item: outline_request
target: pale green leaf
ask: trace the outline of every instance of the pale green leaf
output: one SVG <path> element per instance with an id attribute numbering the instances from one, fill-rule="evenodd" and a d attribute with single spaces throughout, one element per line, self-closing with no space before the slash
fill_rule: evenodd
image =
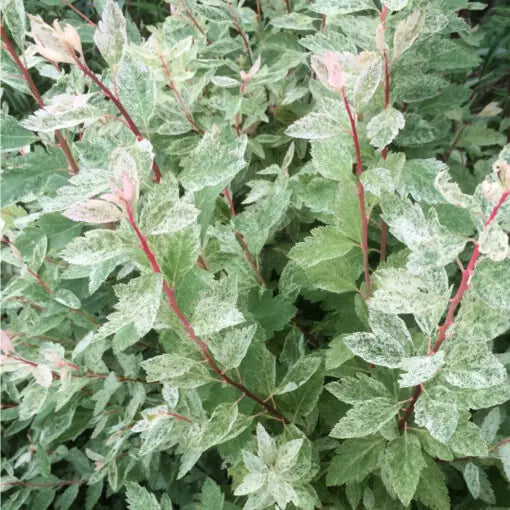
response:
<path id="1" fill-rule="evenodd" d="M 394 417 L 398 412 L 400 405 L 395 403 L 392 399 L 378 397 L 356 404 L 335 426 L 329 436 L 336 438 L 349 438 L 366 436 L 375 433 Z"/>
<path id="2" fill-rule="evenodd" d="M 122 255 L 127 248 L 122 239 L 116 231 L 99 229 L 88 231 L 84 236 L 76 238 L 70 243 L 65 248 L 61 253 L 62 258 L 69 263 L 81 266 L 88 266 L 92 264 L 98 264 L 110 259 L 116 258 Z"/>
<path id="3" fill-rule="evenodd" d="M 202 487 L 201 496 L 201 510 L 223 510 L 224 506 L 224 501 L 225 497 L 221 490 L 220 486 L 210 478 L 207 477 Z"/>
<path id="4" fill-rule="evenodd" d="M 432 437 L 445 444 L 451 438 L 455 431 L 458 423 L 459 415 L 456 404 L 455 394 L 443 386 L 436 386 L 428 390 L 424 391 L 420 396 L 416 403 L 415 410 L 415 419 L 417 424 L 426 428 Z"/>
<path id="5" fill-rule="evenodd" d="M 357 111 L 362 106 L 368 103 L 374 94 L 378 87 L 382 76 L 383 63 L 379 55 L 374 52 L 364 52 L 363 59 L 360 59 L 361 67 L 360 72 L 356 79 L 354 86 L 353 97 L 354 104 Z"/>
<path id="6" fill-rule="evenodd" d="M 330 138 L 325 140 L 316 140 L 311 143 L 312 149 L 313 164 L 319 174 L 326 178 L 339 181 L 351 180 L 352 176 L 352 169 L 353 159 L 349 147 L 344 144 L 340 143 L 334 138 Z"/>
<path id="7" fill-rule="evenodd" d="M 274 392 L 274 395 L 279 395 L 294 391 L 307 382 L 310 378 L 317 370 L 321 364 L 321 360 L 319 357 L 307 356 L 298 361 L 290 367 L 282 380 Z"/>
<path id="8" fill-rule="evenodd" d="M 509 239 L 507 234 L 503 230 L 499 224 L 495 222 L 491 222 L 481 233 L 479 239 L 479 244 L 480 252 L 487 255 L 488 258 L 495 262 L 500 262 L 507 258 L 509 253 Z"/>
<path id="9" fill-rule="evenodd" d="M 375 397 L 391 397 L 390 393 L 384 385 L 379 381 L 364 374 L 357 374 L 357 377 L 344 377 L 338 381 L 329 383 L 324 387 L 337 398 L 343 402 L 353 405 Z"/>
<path id="10" fill-rule="evenodd" d="M 475 294 L 489 306 L 498 309 L 504 310 L 510 313 L 510 287 L 508 283 L 510 280 L 510 258 L 496 263 L 488 259 L 482 259 L 477 264 L 470 282 L 470 286 Z"/>
<path id="11" fill-rule="evenodd" d="M 19 48 L 24 48 L 26 32 L 26 17 L 24 4 L 23 0 L 7 0 L 4 7 L 2 4 L 3 17 L 7 25 Z M 2 139 L 2 145 L 4 143 Z"/>
<path id="12" fill-rule="evenodd" d="M 87 103 L 93 94 L 72 95 L 70 94 L 62 94 L 53 97 L 50 102 L 20 123 L 25 128 L 33 131 L 46 132 L 50 132 L 58 129 L 71 128 L 83 123 L 88 123 L 96 120 L 102 115 L 101 111 L 94 106 Z"/>
<path id="13" fill-rule="evenodd" d="M 62 214 L 66 217 L 74 221 L 78 221 L 97 224 L 108 223 L 113 223 L 119 221 L 122 215 L 121 210 L 114 204 L 103 200 L 89 199 L 82 202 L 77 202 L 65 210 Z"/>
<path id="14" fill-rule="evenodd" d="M 56 301 L 63 305 L 73 309 L 80 309 L 81 305 L 80 299 L 71 291 L 67 289 L 61 288 L 55 292 L 54 297 L 55 301 Z"/>
<path id="15" fill-rule="evenodd" d="M 507 377 L 506 371 L 504 367 L 491 352 L 486 344 L 482 343 L 469 343 L 464 342 L 455 344 L 448 353 L 443 371 L 444 378 L 451 384 L 463 388 L 482 389 L 498 385 L 506 381 Z"/>
<path id="16" fill-rule="evenodd" d="M 256 331 L 256 325 L 251 325 L 246 327 L 230 329 L 223 333 L 214 335 L 209 342 L 208 346 L 214 357 L 221 365 L 226 370 L 236 368 L 241 364 L 252 341 Z"/>
<path id="17" fill-rule="evenodd" d="M 114 68 L 120 63 L 123 57 L 127 43 L 126 20 L 118 4 L 112 0 L 108 0 L 102 12 L 101 19 L 98 23 L 94 35 L 94 41 L 100 53 L 110 66 Z"/>
<path id="18" fill-rule="evenodd" d="M 372 117 L 367 126 L 367 135 L 369 136 L 371 144 L 378 149 L 382 149 L 391 143 L 397 135 L 400 129 L 404 128 L 405 120 L 401 112 L 392 107 L 388 107 L 374 117 Z"/>
<path id="19" fill-rule="evenodd" d="M 423 469 L 417 489 L 414 497 L 422 503 L 432 510 L 450 510 L 451 508 L 449 494 L 445 476 L 436 462 L 427 462 L 427 466 Z"/>
<path id="20" fill-rule="evenodd" d="M 155 81 L 149 68 L 139 59 L 129 53 L 125 53 L 120 63 L 116 77 L 118 96 L 122 104 L 140 130 L 147 132 L 148 123 L 154 111 L 156 104 L 156 86 Z"/>
<path id="21" fill-rule="evenodd" d="M 185 374 L 201 362 L 201 360 L 198 360 L 184 357 L 178 354 L 163 354 L 146 360 L 141 363 L 142 368 L 147 372 L 147 382 L 151 382 L 168 380 Z"/>
<path id="22" fill-rule="evenodd" d="M 310 9 L 321 14 L 332 15 L 341 15 L 348 14 L 368 9 L 375 10 L 375 4 L 370 0 L 316 0 L 310 5 Z"/>
<path id="23" fill-rule="evenodd" d="M 354 333 L 344 338 L 345 345 L 356 355 L 370 363 L 391 368 L 395 368 L 399 367 L 406 354 L 403 346 L 400 341 L 394 338 L 390 335 L 384 333 L 377 335 L 370 333 L 358 332 L 360 333 Z"/>
<path id="24" fill-rule="evenodd" d="M 498 448 L 497 452 L 500 459 L 501 460 L 506 477 L 510 480 L 510 443 L 506 443 Z"/>
<path id="25" fill-rule="evenodd" d="M 198 191 L 208 186 L 213 186 L 221 184 L 225 185 L 233 179 L 237 173 L 247 165 L 244 156 L 247 145 L 247 136 L 242 136 L 236 138 L 230 129 L 214 129 L 204 135 L 194 150 L 185 158 L 180 161 L 183 169 L 178 176 L 184 188 L 193 191 Z"/>
<path id="26" fill-rule="evenodd" d="M 399 382 L 399 386 L 402 388 L 415 386 L 425 382 L 432 378 L 442 366 L 444 361 L 444 351 L 440 351 L 435 354 L 430 356 L 416 356 L 403 359 L 399 368 L 406 371 L 406 373 L 400 375 Z"/>
<path id="27" fill-rule="evenodd" d="M 398 24 L 394 34 L 393 45 L 393 60 L 399 58 L 404 52 L 410 48 L 419 35 L 424 25 L 425 16 L 422 11 L 416 10 Z"/>
<path id="28" fill-rule="evenodd" d="M 473 422 L 465 421 L 459 424 L 455 432 L 448 443 L 452 450 L 459 456 L 463 456 L 486 457 L 489 452 L 488 445 L 483 439 L 480 434 L 480 430 Z"/>
<path id="29" fill-rule="evenodd" d="M 276 458 L 276 446 L 274 441 L 262 425 L 258 422 L 256 430 L 257 439 L 258 455 L 262 460 L 264 464 L 272 464 Z"/>

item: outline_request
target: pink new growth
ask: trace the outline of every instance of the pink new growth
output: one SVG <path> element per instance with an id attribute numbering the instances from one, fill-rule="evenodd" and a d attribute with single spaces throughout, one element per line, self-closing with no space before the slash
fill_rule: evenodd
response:
<path id="1" fill-rule="evenodd" d="M 322 62 L 325 66 L 327 70 L 328 74 L 328 84 L 335 89 L 343 89 L 345 81 L 345 76 L 338 57 L 333 51 L 329 51 L 324 54 L 322 58 Z"/>
<path id="2" fill-rule="evenodd" d="M 112 186 L 112 193 L 109 193 L 101 195 L 101 198 L 107 201 L 119 204 L 120 205 L 125 205 L 126 203 L 130 205 L 134 202 L 135 198 L 135 187 L 128 175 L 124 174 L 122 176 L 123 189 L 121 190 Z"/>

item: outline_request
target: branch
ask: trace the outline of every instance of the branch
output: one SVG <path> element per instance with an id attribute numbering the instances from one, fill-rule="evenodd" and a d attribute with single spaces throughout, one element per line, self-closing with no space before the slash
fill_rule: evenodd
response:
<path id="1" fill-rule="evenodd" d="M 461 282 L 455 295 L 450 301 L 450 303 L 445 320 L 438 330 L 436 341 L 432 349 L 428 354 L 430 356 L 438 352 L 442 344 L 445 340 L 448 329 L 454 324 L 456 310 L 460 304 L 465 293 L 469 287 L 469 280 L 474 270 L 480 254 L 478 241 L 475 241 L 475 246 L 473 252 L 466 268 L 462 270 Z M 405 428 L 411 415 L 414 410 L 415 405 L 423 390 L 423 385 L 417 385 L 414 390 L 409 406 L 407 408 L 405 413 L 399 421 L 399 425 L 400 429 Z M 493 209 L 489 217 L 485 222 L 486 227 L 494 220 L 499 210 L 509 195 L 510 191 L 505 191 Z"/>
<path id="2" fill-rule="evenodd" d="M 253 66 L 253 60 L 251 50 L 245 33 L 239 24 L 239 20 L 237 15 L 228 1 L 228 8 L 231 13 L 233 20 L 234 25 L 241 37 L 249 60 L 250 66 Z"/>
<path id="3" fill-rule="evenodd" d="M 279 411 L 248 390 L 245 386 L 237 382 L 224 373 L 217 365 L 211 355 L 205 342 L 197 336 L 192 326 L 181 310 L 176 300 L 174 288 L 169 286 L 165 279 L 163 279 L 163 290 L 167 297 L 169 305 L 183 327 L 187 336 L 200 350 L 204 359 L 212 370 L 224 381 L 228 384 L 236 388 L 249 398 L 256 402 L 276 418 L 286 424 L 286 419 L 281 415 Z M 154 273 L 163 274 L 154 254 L 148 245 L 146 238 L 140 230 L 134 218 L 133 212 L 130 202 L 123 200 L 127 216 L 128 222 L 135 232 Z"/>
<path id="4" fill-rule="evenodd" d="M 73 58 L 76 64 L 86 76 L 87 76 L 98 86 L 105 96 L 113 102 L 126 121 L 129 128 L 139 141 L 145 139 L 145 138 L 129 114 L 120 101 L 104 84 L 92 71 L 85 63 L 81 61 L 73 54 Z M 161 179 L 161 173 L 155 159 L 152 166 L 156 182 L 159 183 Z"/>
<path id="5" fill-rule="evenodd" d="M 363 172 L 363 169 L 361 157 L 361 151 L 357 131 L 356 122 L 351 110 L 345 93 L 345 89 L 342 86 L 341 92 L 345 108 L 350 122 L 356 155 L 356 164 L 358 180 L 358 193 L 362 227 L 362 240 L 361 247 L 363 256 L 364 276 L 366 288 L 366 297 L 369 298 L 371 294 L 371 283 L 369 270 L 368 251 L 368 219 L 365 208 L 364 187 L 360 179 Z"/>
<path id="6" fill-rule="evenodd" d="M 26 66 L 22 63 L 17 54 L 11 41 L 9 40 L 2 24 L 0 25 L 1 37 L 5 45 L 7 51 L 21 72 L 24 80 L 27 84 L 34 98 L 41 108 L 45 108 L 45 104 Z M 79 172 L 79 168 L 73 156 L 66 139 L 59 130 L 55 130 L 55 135 L 58 141 L 58 144 L 64 155 L 67 161 L 71 174 L 74 175 Z"/>

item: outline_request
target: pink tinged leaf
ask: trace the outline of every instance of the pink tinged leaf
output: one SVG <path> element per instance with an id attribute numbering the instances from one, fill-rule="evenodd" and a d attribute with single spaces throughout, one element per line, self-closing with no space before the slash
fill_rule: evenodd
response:
<path id="1" fill-rule="evenodd" d="M 376 31 L 376 38 L 375 40 L 377 49 L 382 52 L 385 50 L 385 29 L 384 24 L 385 23 L 381 22 L 378 27 Z"/>
<path id="2" fill-rule="evenodd" d="M 15 349 L 10 338 L 7 333 L 3 330 L 0 330 L 0 349 L 5 355 L 9 355 L 11 352 L 15 352 Z"/>
<path id="3" fill-rule="evenodd" d="M 344 87 L 345 81 L 345 76 L 340 63 L 338 56 L 332 51 L 328 51 L 323 55 L 322 62 L 326 67 L 328 74 L 328 82 L 329 86 L 335 89 L 340 89 Z"/>
<path id="4" fill-rule="evenodd" d="M 134 201 L 136 192 L 134 183 L 131 180 L 127 174 L 122 174 L 122 178 L 123 185 L 122 198 L 131 205 Z"/>
<path id="5" fill-rule="evenodd" d="M 122 212 L 112 203 L 101 200 L 91 199 L 74 204 L 62 214 L 73 221 L 80 221 L 97 224 L 115 222 L 121 218 Z"/>

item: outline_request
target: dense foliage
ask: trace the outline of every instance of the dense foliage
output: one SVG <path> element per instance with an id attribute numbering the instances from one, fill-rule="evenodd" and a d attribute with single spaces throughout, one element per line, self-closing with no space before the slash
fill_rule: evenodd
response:
<path id="1" fill-rule="evenodd" d="M 509 9 L 485 15 L 485 3 L 454 0 L 277 0 L 254 1 L 198 0 L 156 2 L 146 24 L 123 2 L 26 1 L 2 0 L 2 81 L 6 84 L 2 107 L 2 488 L 4 509 L 129 508 L 133 510 L 208 509 L 447 509 L 500 508 L 510 502 L 510 384 L 508 380 L 510 311 L 510 145 L 505 145 L 510 124 L 504 87 L 508 50 L 501 44 Z"/>

